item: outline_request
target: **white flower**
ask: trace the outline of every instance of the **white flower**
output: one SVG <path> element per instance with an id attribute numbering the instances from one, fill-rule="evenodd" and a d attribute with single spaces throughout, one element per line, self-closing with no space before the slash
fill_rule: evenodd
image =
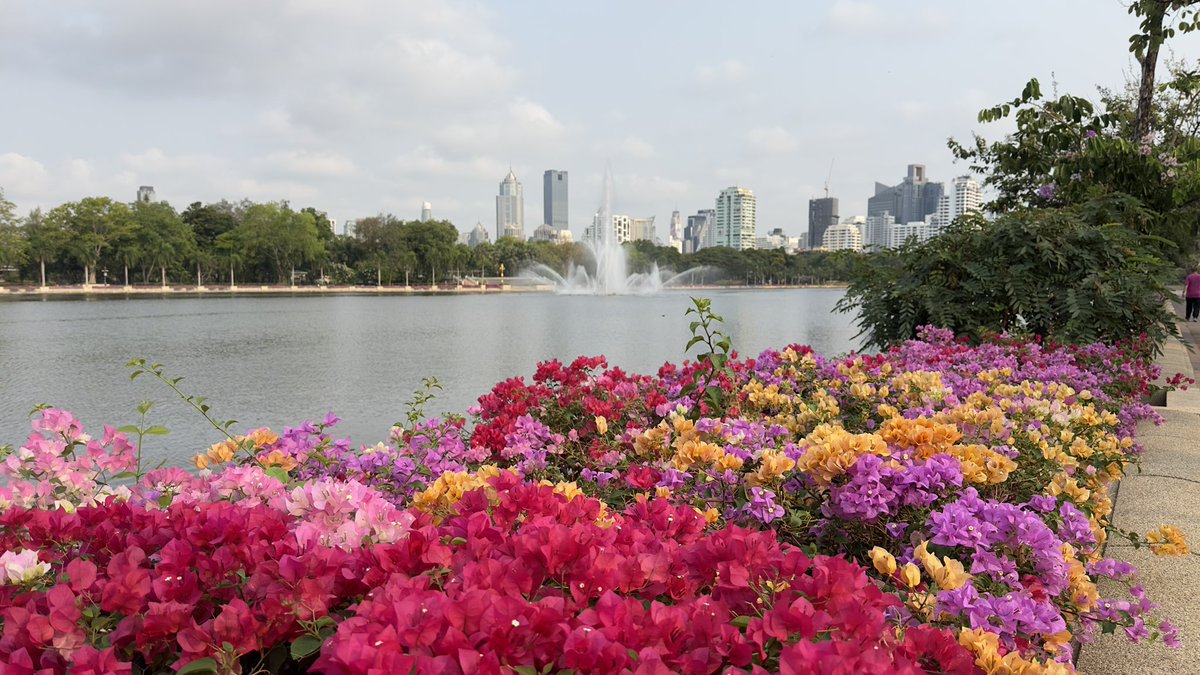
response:
<path id="1" fill-rule="evenodd" d="M 0 555 L 0 584 L 6 584 L 13 585 L 26 583 L 36 580 L 50 571 L 50 564 L 38 561 L 37 551 L 22 549 L 16 551 L 7 551 Z"/>

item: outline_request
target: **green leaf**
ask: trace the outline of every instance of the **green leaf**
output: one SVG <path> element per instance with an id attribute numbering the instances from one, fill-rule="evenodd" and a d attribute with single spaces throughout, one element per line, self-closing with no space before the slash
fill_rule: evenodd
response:
<path id="1" fill-rule="evenodd" d="M 136 425 L 125 425 L 117 429 L 118 432 L 126 434 L 134 434 L 138 433 L 139 429 Z"/>
<path id="2" fill-rule="evenodd" d="M 283 483 L 289 483 L 290 478 L 286 470 L 278 466 L 272 466 L 267 468 L 265 472 L 267 475 L 276 479 Z"/>
<path id="3" fill-rule="evenodd" d="M 746 628 L 750 621 L 750 617 L 746 616 L 738 616 L 733 618 L 730 622 L 734 627 L 741 628 Z"/>
<path id="4" fill-rule="evenodd" d="M 170 433 L 167 427 L 159 425 L 154 425 L 144 430 L 144 435 L 161 436 L 167 435 Z"/>
<path id="5" fill-rule="evenodd" d="M 173 495 L 169 493 L 165 493 L 158 498 L 158 503 L 161 508 L 166 508 L 170 506 L 173 500 Z"/>
<path id="6" fill-rule="evenodd" d="M 177 671 L 176 675 L 198 675 L 202 673 L 210 673 L 215 675 L 218 671 L 218 664 L 213 658 L 204 658 L 192 661 L 181 668 Z"/>
<path id="7" fill-rule="evenodd" d="M 455 537 L 448 542 L 452 545 L 459 546 L 466 545 L 467 541 L 464 537 Z"/>
<path id="8" fill-rule="evenodd" d="M 512 670 L 520 675 L 539 675 L 537 669 L 531 666 L 511 666 Z"/>
<path id="9" fill-rule="evenodd" d="M 290 649 L 290 653 L 293 659 L 298 661 L 306 658 L 314 654 L 319 651 L 323 643 L 322 639 L 309 635 L 305 635 L 298 638 L 291 643 Z"/>

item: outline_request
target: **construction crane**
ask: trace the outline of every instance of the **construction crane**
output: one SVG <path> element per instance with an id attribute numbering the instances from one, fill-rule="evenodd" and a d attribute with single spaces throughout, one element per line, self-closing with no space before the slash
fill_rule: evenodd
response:
<path id="1" fill-rule="evenodd" d="M 829 169 L 826 180 L 824 184 L 824 195 L 827 200 L 829 197 L 829 186 L 831 178 L 834 165 L 835 157 L 831 161 Z"/>

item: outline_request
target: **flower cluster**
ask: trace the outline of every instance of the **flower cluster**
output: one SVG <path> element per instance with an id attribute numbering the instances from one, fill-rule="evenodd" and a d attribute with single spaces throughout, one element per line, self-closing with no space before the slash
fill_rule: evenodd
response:
<path id="1" fill-rule="evenodd" d="M 927 329 L 916 339 L 879 354 L 826 359 L 799 345 L 731 361 L 716 374 L 697 363 L 663 367 L 655 376 L 630 375 L 595 358 L 541 364 L 531 383 L 507 379 L 481 398 L 470 427 L 465 418 L 431 419 L 396 427 L 384 443 L 357 446 L 331 435 L 335 416 L 276 434 L 263 428 L 217 443 L 196 457 L 197 473 L 171 468 L 141 473 L 131 443 L 110 427 L 98 442 L 64 411 L 42 410 L 27 443 L 0 460 L 0 657 L 15 672 L 124 672 L 178 668 L 194 661 L 214 672 L 276 670 L 284 660 L 329 672 L 400 671 L 439 672 L 763 672 L 1070 672 L 1071 644 L 1120 627 L 1131 640 L 1156 639 L 1177 646 L 1176 628 L 1159 616 L 1128 565 L 1102 556 L 1113 504 L 1108 489 L 1138 459 L 1135 424 L 1159 419 L 1140 399 L 1157 373 L 1141 345 L 1053 345 L 1002 336 L 971 346 L 944 331 Z M 1158 555 L 1189 554 L 1182 532 L 1164 525 L 1144 539 Z M 699 379 L 723 390 L 720 413 L 696 392 Z M 1128 590 L 1119 597 L 1101 595 L 1099 579 L 1119 580 Z"/>

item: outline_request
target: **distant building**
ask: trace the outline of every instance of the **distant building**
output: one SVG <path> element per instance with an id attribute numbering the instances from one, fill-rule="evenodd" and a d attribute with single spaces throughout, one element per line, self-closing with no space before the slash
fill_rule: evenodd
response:
<path id="1" fill-rule="evenodd" d="M 783 232 L 782 228 L 775 228 L 766 235 L 757 239 L 756 248 L 763 250 L 775 250 L 782 249 L 789 253 L 794 253 L 800 246 L 799 238 L 786 236 Z"/>
<path id="2" fill-rule="evenodd" d="M 643 218 L 614 214 L 611 218 L 612 233 L 616 242 L 620 243 L 643 240 L 654 241 L 654 217 Z M 585 230 L 584 240 L 595 243 L 603 242 L 602 217 L 598 211 L 593 218 L 593 224 Z"/>
<path id="3" fill-rule="evenodd" d="M 954 178 L 948 190 L 940 198 L 936 216 L 931 222 L 930 232 L 931 236 L 935 236 L 961 216 L 970 213 L 982 213 L 983 199 L 981 185 L 969 175 Z"/>
<path id="4" fill-rule="evenodd" d="M 420 220 L 423 222 L 428 222 L 432 220 L 432 206 L 430 202 L 426 201 L 422 203 L 422 206 Z"/>
<path id="5" fill-rule="evenodd" d="M 496 198 L 496 241 L 506 236 L 524 240 L 524 206 L 522 185 L 511 169 L 500 184 L 499 194 Z"/>
<path id="6" fill-rule="evenodd" d="M 354 219 L 346 219 L 343 224 L 343 236 L 354 236 L 355 234 L 357 221 Z"/>
<path id="7" fill-rule="evenodd" d="M 472 248 L 489 241 L 489 234 L 480 221 L 473 228 L 467 235 L 467 244 Z"/>
<path id="8" fill-rule="evenodd" d="M 944 187 L 942 183 L 928 181 L 925 172 L 925 166 L 920 164 L 909 164 L 907 175 L 898 185 L 890 186 L 876 182 L 874 196 L 868 199 L 868 216 L 880 216 L 886 213 L 891 214 L 897 223 L 923 222 L 926 216 L 936 212 Z"/>
<path id="9" fill-rule="evenodd" d="M 712 246 L 713 237 L 716 215 L 715 209 L 703 209 L 688 217 L 683 236 L 682 253 L 693 253 L 702 249 Z"/>
<path id="10" fill-rule="evenodd" d="M 569 229 L 568 202 L 568 172 L 557 170 L 545 170 L 543 180 L 543 203 L 544 213 L 543 222 L 555 230 Z"/>
<path id="11" fill-rule="evenodd" d="M 826 198 L 809 199 L 808 240 L 808 248 L 816 248 L 822 245 L 824 233 L 828 227 L 839 223 L 838 204 L 838 198 L 824 197 Z"/>
<path id="12" fill-rule="evenodd" d="M 895 222 L 893 216 L 885 211 L 882 215 L 874 216 L 869 216 L 863 219 L 862 229 L 863 235 L 863 249 L 867 252 L 877 252 L 889 248 L 891 244 L 891 230 Z"/>
<path id="13" fill-rule="evenodd" d="M 144 203 L 152 203 L 156 201 L 156 194 L 153 186 L 139 186 L 137 193 L 137 202 Z"/>
<path id="14" fill-rule="evenodd" d="M 847 250 L 862 251 L 862 234 L 856 225 L 848 223 L 840 223 L 827 228 L 823 236 L 822 248 L 830 251 Z"/>
<path id="15" fill-rule="evenodd" d="M 671 215 L 666 245 L 676 249 L 678 251 L 682 252 L 683 227 L 680 211 L 674 210 Z"/>
<path id="16" fill-rule="evenodd" d="M 903 224 L 898 223 L 891 226 L 890 231 L 890 235 L 889 248 L 897 248 L 907 243 L 919 243 L 925 241 L 929 238 L 929 227 L 924 221 L 917 221 Z"/>
<path id="17" fill-rule="evenodd" d="M 740 250 L 753 249 L 755 245 L 756 229 L 756 199 L 751 189 L 734 186 L 722 190 L 716 201 L 715 245 L 728 247 Z"/>

